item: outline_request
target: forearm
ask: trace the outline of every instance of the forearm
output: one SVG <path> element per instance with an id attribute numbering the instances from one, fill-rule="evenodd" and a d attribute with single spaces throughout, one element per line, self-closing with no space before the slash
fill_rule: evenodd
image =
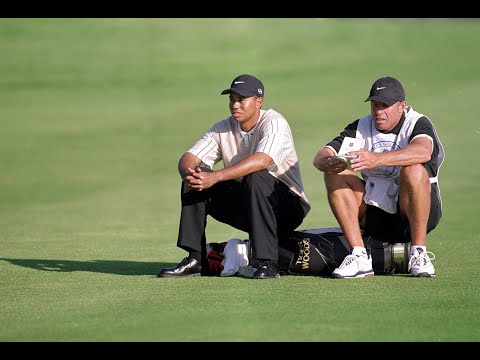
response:
<path id="1" fill-rule="evenodd" d="M 378 166 L 408 166 L 418 164 L 423 164 L 427 162 L 431 159 L 431 152 L 428 148 L 421 144 L 413 144 L 413 143 L 402 149 L 390 151 L 391 152 L 378 153 Z"/>
<path id="2" fill-rule="evenodd" d="M 201 164 L 201 160 L 197 157 L 191 153 L 187 152 L 183 154 L 178 163 L 178 171 L 182 179 L 187 175 L 191 173 L 189 169 L 194 169 Z"/>
<path id="3" fill-rule="evenodd" d="M 313 164 L 315 168 L 319 170 L 324 172 L 328 170 L 328 165 L 326 162 L 325 158 L 331 156 L 335 155 L 333 151 L 329 148 L 325 147 L 320 150 L 317 153 L 314 158 Z"/>
<path id="4" fill-rule="evenodd" d="M 254 172 L 263 170 L 267 168 L 271 164 L 272 160 L 267 154 L 259 152 L 254 154 L 250 155 L 231 166 L 215 171 L 215 174 L 217 177 L 218 182 L 230 180 L 242 177 Z"/>

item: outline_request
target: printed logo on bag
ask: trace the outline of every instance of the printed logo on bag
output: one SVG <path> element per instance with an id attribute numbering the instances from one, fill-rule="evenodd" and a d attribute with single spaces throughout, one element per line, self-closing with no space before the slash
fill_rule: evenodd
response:
<path id="1" fill-rule="evenodd" d="M 300 244 L 304 246 L 299 249 L 299 255 L 296 262 L 296 265 L 300 266 L 304 270 L 308 270 L 310 267 L 310 239 L 308 238 L 304 238 Z"/>

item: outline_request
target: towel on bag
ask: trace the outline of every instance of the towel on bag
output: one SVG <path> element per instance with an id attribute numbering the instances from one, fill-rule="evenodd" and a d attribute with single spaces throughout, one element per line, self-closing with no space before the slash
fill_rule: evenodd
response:
<path id="1" fill-rule="evenodd" d="M 237 238 L 232 239 L 228 240 L 223 251 L 224 257 L 222 261 L 223 269 L 220 275 L 223 276 L 231 276 L 236 274 L 241 267 L 245 267 L 249 264 L 248 255 L 248 240 L 241 240 Z"/>

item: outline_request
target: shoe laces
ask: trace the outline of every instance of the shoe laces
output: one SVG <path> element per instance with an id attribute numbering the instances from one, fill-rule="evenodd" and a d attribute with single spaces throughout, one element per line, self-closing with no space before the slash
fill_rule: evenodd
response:
<path id="1" fill-rule="evenodd" d="M 275 263 L 276 262 L 274 262 L 270 260 L 264 260 L 260 262 L 259 267 L 260 268 L 275 268 L 277 267 Z"/>
<path id="2" fill-rule="evenodd" d="M 189 263 L 189 259 L 190 258 L 186 257 L 179 263 L 180 266 L 187 265 Z"/>
<path id="3" fill-rule="evenodd" d="M 349 266 L 350 264 L 356 260 L 356 256 L 354 255 L 347 255 L 344 259 L 340 266 L 339 267 L 341 268 Z"/>
<path id="4" fill-rule="evenodd" d="M 267 268 L 267 261 L 260 261 L 259 266 L 259 268 Z"/>
<path id="5" fill-rule="evenodd" d="M 431 261 L 435 259 L 435 254 L 429 251 L 426 251 L 421 254 L 417 255 L 412 255 L 409 261 L 408 267 L 408 271 L 413 267 L 421 267 L 426 265 Z"/>

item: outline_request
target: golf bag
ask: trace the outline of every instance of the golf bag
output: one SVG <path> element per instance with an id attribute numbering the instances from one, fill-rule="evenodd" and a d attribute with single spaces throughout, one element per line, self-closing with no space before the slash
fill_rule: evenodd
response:
<path id="1" fill-rule="evenodd" d="M 289 243 L 279 246 L 279 270 L 282 275 L 299 275 L 330 276 L 334 269 L 338 267 L 350 252 L 349 246 L 340 228 L 319 228 L 292 232 Z M 365 246 L 372 259 L 373 270 L 376 275 L 383 275 L 408 272 L 408 264 L 410 248 L 410 243 L 400 243 L 392 244 L 379 241 L 363 232 L 362 235 Z M 208 243 L 206 255 L 207 272 L 211 275 L 219 275 L 223 268 L 224 250 L 227 242 L 220 243 Z M 255 268 L 259 265 L 252 257 L 251 241 L 244 240 L 245 252 L 248 257 L 248 264 Z"/>
<path id="2" fill-rule="evenodd" d="M 350 252 L 349 246 L 340 228 L 320 228 L 293 232 L 291 239 L 296 243 L 296 249 L 288 267 L 288 273 L 298 275 L 331 275 L 332 271 L 341 264 L 343 260 Z M 380 275 L 408 272 L 408 263 L 410 247 L 410 243 L 402 243 L 392 244 L 379 241 L 365 233 L 361 233 L 368 253 L 371 255 L 374 273 Z"/>

